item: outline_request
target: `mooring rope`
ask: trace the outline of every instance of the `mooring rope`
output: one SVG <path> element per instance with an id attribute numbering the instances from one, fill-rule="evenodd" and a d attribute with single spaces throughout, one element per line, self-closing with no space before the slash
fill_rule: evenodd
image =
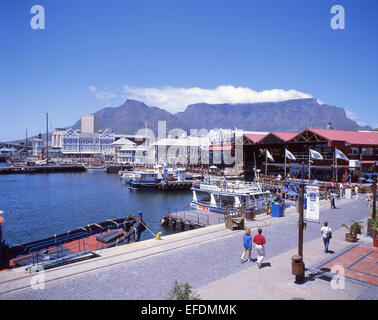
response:
<path id="1" fill-rule="evenodd" d="M 153 233 L 142 221 L 143 220 L 139 220 L 142 225 L 155 237 L 156 237 L 156 234 Z"/>

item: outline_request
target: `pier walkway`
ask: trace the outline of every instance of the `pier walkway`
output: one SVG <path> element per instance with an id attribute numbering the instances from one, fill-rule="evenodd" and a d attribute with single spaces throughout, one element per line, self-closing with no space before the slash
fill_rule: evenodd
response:
<path id="1" fill-rule="evenodd" d="M 371 238 L 362 235 L 357 245 L 345 241 L 346 229 L 341 228 L 341 224 L 356 220 L 366 219 L 370 210 L 364 200 L 351 200 L 343 199 L 336 202 L 337 209 L 330 209 L 329 201 L 321 201 L 321 222 L 328 221 L 330 226 L 334 231 L 330 246 L 333 254 L 324 253 L 320 230 L 321 224 L 307 223 L 307 228 L 304 232 L 304 260 L 306 267 L 306 282 L 301 285 L 294 284 L 294 277 L 291 273 L 291 257 L 297 253 L 298 232 L 297 227 L 297 214 L 294 208 L 287 209 L 284 217 L 274 218 L 264 215 L 258 216 L 255 221 L 247 222 L 247 227 L 251 227 L 253 235 L 260 226 L 267 240 L 265 264 L 262 269 L 257 269 L 255 248 L 252 253 L 253 261 L 240 263 L 243 230 L 230 231 L 221 224 L 165 236 L 160 241 L 153 239 L 101 251 L 101 257 L 45 271 L 42 275 L 45 281 L 43 289 L 33 289 L 30 285 L 35 276 L 24 272 L 6 271 L 0 272 L 0 299 L 148 299 L 157 300 L 166 298 L 175 281 L 188 282 L 202 299 L 378 299 L 378 287 L 370 281 L 346 280 L 345 289 L 333 290 L 324 268 L 355 248 L 361 247 L 362 259 L 366 256 L 367 250 L 374 251 Z M 376 251 L 368 256 L 374 260 L 366 263 L 371 280 L 376 278 L 376 268 Z M 364 264 L 358 265 L 357 261 L 350 261 L 350 265 L 354 264 L 353 269 L 365 273 Z M 352 258 L 359 260 L 357 252 Z"/>

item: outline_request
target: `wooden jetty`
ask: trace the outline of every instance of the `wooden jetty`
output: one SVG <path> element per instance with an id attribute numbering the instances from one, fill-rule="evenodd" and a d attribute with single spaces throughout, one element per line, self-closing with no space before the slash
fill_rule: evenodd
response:
<path id="1" fill-rule="evenodd" d="M 165 215 L 161 220 L 161 225 L 166 227 L 173 228 L 184 231 L 217 224 L 224 223 L 224 215 L 222 214 L 211 212 L 204 210 L 187 210 L 183 211 L 179 211 Z"/>

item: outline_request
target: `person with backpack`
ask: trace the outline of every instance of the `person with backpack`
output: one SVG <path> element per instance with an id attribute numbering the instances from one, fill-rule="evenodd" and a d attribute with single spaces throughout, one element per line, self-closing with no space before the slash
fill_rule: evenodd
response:
<path id="1" fill-rule="evenodd" d="M 328 226 L 328 222 L 324 222 L 324 226 L 322 227 L 320 231 L 324 244 L 324 248 L 325 248 L 324 252 L 327 253 L 329 252 L 328 248 L 329 248 L 330 239 L 332 238 L 332 229 Z"/>

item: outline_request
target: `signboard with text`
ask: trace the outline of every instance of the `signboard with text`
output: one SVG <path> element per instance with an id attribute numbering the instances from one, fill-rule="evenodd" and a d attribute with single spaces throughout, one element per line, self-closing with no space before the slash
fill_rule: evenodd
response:
<path id="1" fill-rule="evenodd" d="M 319 219 L 319 187 L 315 186 L 306 186 L 306 195 L 307 203 L 305 213 L 305 219 L 318 221 Z"/>

